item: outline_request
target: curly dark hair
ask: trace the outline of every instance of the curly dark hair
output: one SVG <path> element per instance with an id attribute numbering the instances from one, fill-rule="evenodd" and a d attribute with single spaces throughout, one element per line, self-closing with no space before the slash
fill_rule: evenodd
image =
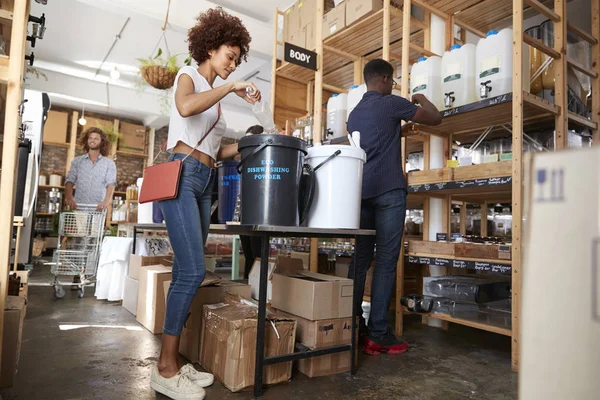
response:
<path id="1" fill-rule="evenodd" d="M 90 127 L 84 131 L 79 139 L 79 144 L 86 153 L 90 152 L 88 144 L 89 134 L 96 133 L 100 135 L 102 139 L 101 141 L 100 152 L 102 156 L 107 157 L 109 154 L 111 145 L 106 136 L 103 130 L 97 127 Z"/>
<path id="2" fill-rule="evenodd" d="M 240 56 L 237 62 L 238 67 L 242 61 L 247 61 L 247 55 L 251 41 L 251 37 L 248 31 L 239 18 L 231 15 L 224 11 L 220 6 L 206 11 L 202 13 L 198 16 L 196 25 L 188 30 L 188 36 L 189 50 L 194 60 L 199 64 L 209 59 L 209 51 L 218 49 L 221 45 L 238 46 L 240 49 Z"/>

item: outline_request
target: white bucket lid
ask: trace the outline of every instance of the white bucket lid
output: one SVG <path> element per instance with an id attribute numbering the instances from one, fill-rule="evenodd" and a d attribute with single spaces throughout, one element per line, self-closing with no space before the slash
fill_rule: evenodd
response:
<path id="1" fill-rule="evenodd" d="M 308 154 L 304 159 L 309 159 L 323 157 L 328 157 L 335 153 L 338 150 L 342 151 L 338 157 L 354 158 L 366 162 L 366 155 L 365 151 L 360 148 L 355 147 L 347 145 L 324 145 L 320 146 L 314 146 L 307 149 Z"/>

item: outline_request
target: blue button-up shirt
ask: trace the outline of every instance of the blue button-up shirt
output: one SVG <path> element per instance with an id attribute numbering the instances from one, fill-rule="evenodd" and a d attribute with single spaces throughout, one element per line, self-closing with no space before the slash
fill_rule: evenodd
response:
<path id="1" fill-rule="evenodd" d="M 98 204 L 105 200 L 106 193 L 106 189 L 108 185 L 116 185 L 116 166 L 113 160 L 107 157 L 99 156 L 94 164 L 88 154 L 74 158 L 65 182 L 70 182 L 76 186 L 75 195 L 74 197 L 77 204 Z"/>
<path id="2" fill-rule="evenodd" d="M 418 107 L 404 98 L 394 95 L 382 95 L 375 91 L 368 91 L 350 114 L 347 125 L 348 132 L 360 131 L 360 145 L 367 155 L 367 161 L 364 166 L 363 175 L 362 198 L 365 199 L 375 197 L 394 189 L 407 187 L 403 172 L 401 152 L 401 120 L 408 121 L 415 117 Z"/>

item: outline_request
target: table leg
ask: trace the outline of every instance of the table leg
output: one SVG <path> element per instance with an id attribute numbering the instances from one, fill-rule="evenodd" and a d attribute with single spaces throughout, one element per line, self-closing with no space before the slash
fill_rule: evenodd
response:
<path id="1" fill-rule="evenodd" d="M 353 285 L 352 308 L 352 322 L 351 345 L 351 367 L 350 371 L 351 375 L 354 375 L 356 371 L 356 355 L 357 339 L 356 335 L 357 323 L 357 316 L 359 311 L 357 308 L 357 304 L 356 300 L 357 296 L 357 286 L 356 282 L 357 272 L 357 252 L 356 241 L 357 237 L 355 235 L 355 248 L 353 256 L 353 275 L 354 279 Z"/>
<path id="2" fill-rule="evenodd" d="M 262 233 L 262 240 L 261 263 L 259 285 L 259 299 L 258 314 L 257 329 L 256 354 L 254 388 L 254 398 L 262 397 L 263 391 L 263 377 L 265 338 L 267 291 L 270 245 L 270 238 L 268 233 Z"/>
<path id="3" fill-rule="evenodd" d="M 232 240 L 233 244 L 232 245 L 232 266 L 231 279 L 235 281 L 239 279 L 239 272 L 240 250 L 240 237 L 237 235 L 233 235 Z"/>

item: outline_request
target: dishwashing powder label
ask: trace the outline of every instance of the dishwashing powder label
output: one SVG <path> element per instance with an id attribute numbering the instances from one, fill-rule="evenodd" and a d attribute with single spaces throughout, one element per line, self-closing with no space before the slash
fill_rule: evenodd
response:
<path id="1" fill-rule="evenodd" d="M 247 173 L 252 175 L 254 180 L 280 180 L 286 175 L 290 173 L 290 168 L 280 167 L 274 165 L 274 160 L 261 160 L 261 167 L 247 167 Z"/>
<path id="2" fill-rule="evenodd" d="M 446 83 L 460 79 L 462 75 L 462 70 L 461 66 L 463 66 L 459 63 L 454 63 L 452 64 L 448 64 L 445 69 L 443 82 Z"/>
<path id="3" fill-rule="evenodd" d="M 501 60 L 501 54 L 496 55 L 487 57 L 482 59 L 480 63 L 480 71 L 479 77 L 484 78 L 496 74 L 500 72 Z"/>
<path id="4" fill-rule="evenodd" d="M 414 87 L 412 93 L 414 93 L 422 91 L 427 89 L 427 85 L 428 75 L 426 74 L 422 74 L 410 79 L 414 79 Z"/>

